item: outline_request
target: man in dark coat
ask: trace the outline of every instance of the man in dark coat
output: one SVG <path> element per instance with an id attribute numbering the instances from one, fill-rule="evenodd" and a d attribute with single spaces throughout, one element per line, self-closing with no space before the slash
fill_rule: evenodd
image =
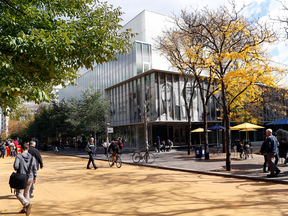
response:
<path id="1" fill-rule="evenodd" d="M 29 153 L 36 159 L 37 169 L 38 170 L 39 170 L 39 166 L 40 164 L 40 169 L 44 168 L 43 167 L 43 163 L 42 158 L 39 152 L 35 147 L 36 146 L 36 142 L 34 141 L 30 141 L 30 144 L 28 152 Z M 33 182 L 32 183 L 30 189 L 30 198 L 31 198 L 35 197 L 32 195 L 34 189 Z"/>
<path id="2" fill-rule="evenodd" d="M 94 140 L 94 138 L 90 138 L 90 142 L 87 143 L 86 147 L 86 151 L 87 151 L 89 156 L 89 160 L 87 165 L 87 169 L 91 169 L 90 166 L 91 161 L 93 165 L 95 170 L 97 169 L 97 167 L 95 163 L 94 164 L 94 160 L 93 156 L 95 153 L 96 152 L 95 147 L 93 142 Z"/>
<path id="3" fill-rule="evenodd" d="M 266 140 L 266 151 L 267 155 L 268 163 L 270 170 L 271 174 L 267 175 L 267 177 L 274 177 L 280 173 L 281 172 L 275 165 L 272 160 L 276 156 L 277 152 L 277 142 L 278 142 L 275 136 L 272 135 L 272 129 L 267 129 L 266 132 L 267 139 Z"/>

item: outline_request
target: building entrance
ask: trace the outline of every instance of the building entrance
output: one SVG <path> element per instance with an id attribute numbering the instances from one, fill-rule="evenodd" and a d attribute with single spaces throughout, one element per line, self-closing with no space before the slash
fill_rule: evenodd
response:
<path id="1" fill-rule="evenodd" d="M 152 132 L 153 136 L 153 143 L 156 143 L 157 141 L 157 136 L 161 137 L 160 138 L 160 141 L 164 141 L 163 140 L 167 141 L 168 136 L 167 135 L 167 125 L 153 125 L 152 128 L 153 132 L 152 130 L 153 134 Z"/>

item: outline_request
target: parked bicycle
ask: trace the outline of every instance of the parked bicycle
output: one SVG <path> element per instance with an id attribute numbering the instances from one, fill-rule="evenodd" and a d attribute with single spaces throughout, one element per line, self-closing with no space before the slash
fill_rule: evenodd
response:
<path id="1" fill-rule="evenodd" d="M 114 156 L 114 162 L 119 169 L 122 165 L 122 160 L 118 153 Z M 107 155 L 108 159 L 108 163 L 111 168 L 113 165 L 112 159 L 112 155 L 108 157 L 108 153 Z"/>
<path id="2" fill-rule="evenodd" d="M 146 148 L 144 153 L 140 147 L 139 150 L 135 151 L 132 156 L 132 159 L 134 163 L 138 163 L 140 160 L 144 160 L 147 163 L 153 163 L 155 160 L 155 156 L 154 154 L 149 152 L 149 145 L 147 150 Z"/>

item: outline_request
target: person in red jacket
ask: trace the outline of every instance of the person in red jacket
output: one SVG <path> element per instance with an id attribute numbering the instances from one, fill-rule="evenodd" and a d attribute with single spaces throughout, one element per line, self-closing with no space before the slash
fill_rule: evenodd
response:
<path id="1" fill-rule="evenodd" d="M 15 155 L 17 155 L 18 151 L 17 152 L 18 146 L 19 144 L 17 140 L 14 141 L 15 151 Z"/>

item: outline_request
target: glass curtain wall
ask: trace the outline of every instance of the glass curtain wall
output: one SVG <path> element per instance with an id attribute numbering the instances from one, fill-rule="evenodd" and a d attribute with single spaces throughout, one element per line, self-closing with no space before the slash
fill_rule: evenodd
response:
<path id="1" fill-rule="evenodd" d="M 76 99 L 80 99 L 81 92 L 91 85 L 96 89 L 101 89 L 103 95 L 104 97 L 104 89 L 110 87 L 126 80 L 142 73 L 151 69 L 152 62 L 151 53 L 151 45 L 146 43 L 136 41 L 134 45 L 130 52 L 124 55 L 115 55 L 115 61 L 113 61 L 99 65 L 98 65 L 81 76 L 80 78 L 76 79 L 78 86 L 69 85 L 59 91 L 59 100 L 68 99 L 72 96 L 76 96 Z"/>
<path id="2" fill-rule="evenodd" d="M 184 82 L 181 76 L 176 74 L 160 73 L 151 73 L 111 89 L 107 90 L 107 94 L 110 98 L 112 104 L 110 113 L 113 120 L 113 126 L 119 126 L 127 124 L 139 123 L 143 122 L 144 110 L 144 101 L 146 100 L 147 117 L 150 117 L 150 121 L 156 121 L 167 122 L 180 121 L 187 122 L 187 115 L 183 96 Z M 203 107 L 202 109 L 199 89 L 195 89 L 195 95 L 191 96 L 192 88 L 189 84 L 186 87 L 187 101 L 192 97 L 192 101 L 191 118 L 192 122 L 200 122 L 203 118 Z M 215 99 L 211 98 L 208 107 L 208 121 L 219 121 L 217 117 L 219 117 L 221 113 L 216 113 L 219 106 Z M 175 137 L 185 137 L 185 129 L 179 129 L 179 135 L 175 135 Z M 116 118 L 114 117 L 116 113 Z"/>

